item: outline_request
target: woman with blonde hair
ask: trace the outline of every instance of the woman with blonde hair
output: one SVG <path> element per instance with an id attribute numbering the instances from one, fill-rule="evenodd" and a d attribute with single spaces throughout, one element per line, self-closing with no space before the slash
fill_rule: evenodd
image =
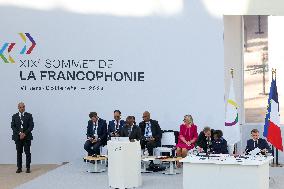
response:
<path id="1" fill-rule="evenodd" d="M 184 118 L 184 122 L 181 126 L 180 124 L 180 130 L 178 140 L 178 144 L 176 145 L 177 149 L 176 148 L 177 156 L 180 157 L 186 157 L 189 149 L 190 150 L 193 149 L 195 145 L 195 143 L 198 137 L 197 128 L 197 126 L 193 124 L 193 119 L 191 115 L 185 115 Z M 178 161 L 177 163 L 177 167 L 181 167 L 181 165 Z"/>

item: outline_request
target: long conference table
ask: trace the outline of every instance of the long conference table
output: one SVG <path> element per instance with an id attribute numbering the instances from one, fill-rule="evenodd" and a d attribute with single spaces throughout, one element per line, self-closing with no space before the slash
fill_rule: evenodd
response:
<path id="1" fill-rule="evenodd" d="M 226 156 L 222 155 L 218 156 L 213 156 L 203 157 L 194 155 L 190 155 L 180 161 L 183 162 L 183 189 L 205 189 L 209 188 L 228 189 L 269 189 L 269 162 L 274 158 L 270 156 L 266 157 L 262 156 L 240 157 Z"/>

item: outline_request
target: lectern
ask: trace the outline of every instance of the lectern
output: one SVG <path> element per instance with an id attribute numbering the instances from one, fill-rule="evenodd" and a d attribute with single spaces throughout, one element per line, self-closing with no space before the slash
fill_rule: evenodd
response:
<path id="1" fill-rule="evenodd" d="M 113 188 L 132 188 L 136 187 L 141 186 L 142 182 L 141 175 L 141 149 L 139 141 L 132 142 L 126 141 L 122 141 L 116 140 L 118 141 L 108 141 L 107 145 L 108 151 L 108 172 L 109 186 Z"/>

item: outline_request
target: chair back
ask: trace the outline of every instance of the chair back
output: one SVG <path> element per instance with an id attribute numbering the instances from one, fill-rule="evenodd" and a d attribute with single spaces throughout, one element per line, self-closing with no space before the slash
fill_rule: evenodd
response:
<path id="1" fill-rule="evenodd" d="M 172 130 L 164 130 L 162 134 L 161 145 L 163 147 L 170 146 L 174 146 L 176 145 L 176 141 L 175 132 Z"/>

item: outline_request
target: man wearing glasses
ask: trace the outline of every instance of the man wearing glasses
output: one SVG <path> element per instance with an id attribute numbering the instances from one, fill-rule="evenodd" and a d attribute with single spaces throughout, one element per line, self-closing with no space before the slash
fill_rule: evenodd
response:
<path id="1" fill-rule="evenodd" d="M 149 156 L 153 156 L 153 148 L 158 147 L 162 144 L 161 143 L 162 132 L 160 127 L 158 121 L 150 119 L 150 113 L 147 111 L 146 110 L 143 114 L 142 119 L 143 117 L 143 121 L 139 123 L 139 128 L 140 126 L 142 136 L 141 139 L 141 148 L 143 149 L 147 148 L 149 155 Z"/>

